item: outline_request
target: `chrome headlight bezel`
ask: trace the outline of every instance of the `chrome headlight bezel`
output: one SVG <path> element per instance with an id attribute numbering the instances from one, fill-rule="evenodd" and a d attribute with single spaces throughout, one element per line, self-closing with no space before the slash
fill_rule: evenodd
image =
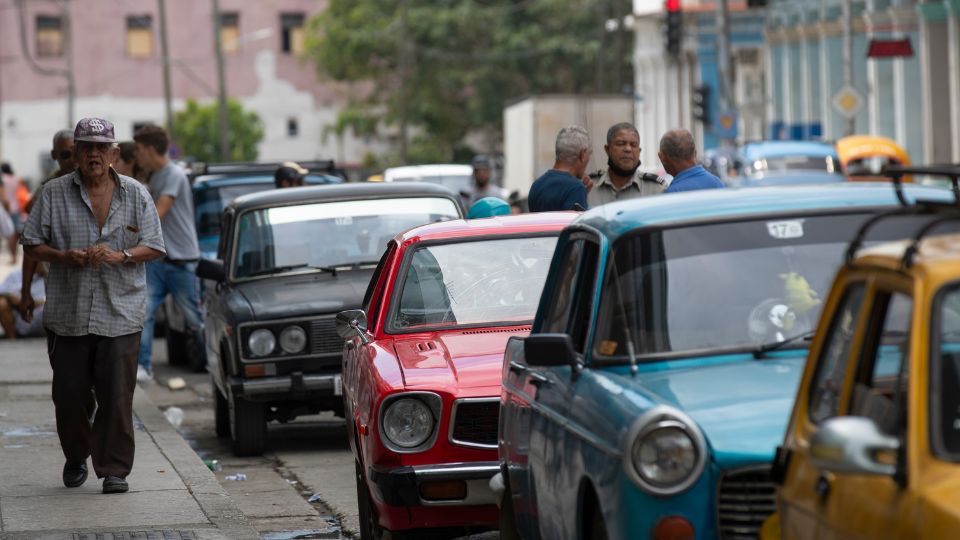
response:
<path id="1" fill-rule="evenodd" d="M 259 328 L 250 332 L 247 338 L 247 347 L 253 357 L 258 358 L 264 358 L 268 357 L 276 350 L 277 344 L 276 336 L 272 330 L 268 328 Z M 267 343 L 271 343 L 268 351 L 261 353 L 255 347 L 255 342 L 260 342 L 260 340 L 254 340 L 259 337 L 262 338 Z"/>
<path id="2" fill-rule="evenodd" d="M 378 413 L 378 430 L 382 443 L 390 450 L 397 453 L 413 453 L 422 452 L 432 448 L 438 438 L 439 428 L 442 418 L 442 399 L 438 394 L 431 392 L 401 392 L 386 397 L 381 403 Z M 433 417 L 433 424 L 430 433 L 422 443 L 412 447 L 402 446 L 396 443 L 388 437 L 385 427 L 385 420 L 388 409 L 397 402 L 405 399 L 414 399 L 419 401 L 429 409 Z"/>
<path id="3" fill-rule="evenodd" d="M 308 343 L 307 332 L 299 325 L 290 325 L 283 328 L 280 333 L 279 337 L 277 341 L 282 351 L 288 354 L 296 354 L 305 350 Z M 286 341 L 291 339 L 299 339 L 301 343 L 298 348 L 288 348 Z M 290 335 L 298 334 L 298 337 L 291 338 Z"/>
<path id="4" fill-rule="evenodd" d="M 623 460 L 625 472 L 644 491 L 659 497 L 671 496 L 684 492 L 700 479 L 705 468 L 707 457 L 707 445 L 704 436 L 693 420 L 675 408 L 667 406 L 658 406 L 640 416 L 632 425 L 626 436 L 623 451 Z M 634 460 L 634 447 L 655 432 L 664 429 L 679 430 L 690 439 L 695 456 L 690 472 L 679 481 L 668 484 L 661 483 L 646 477 L 639 469 Z"/>

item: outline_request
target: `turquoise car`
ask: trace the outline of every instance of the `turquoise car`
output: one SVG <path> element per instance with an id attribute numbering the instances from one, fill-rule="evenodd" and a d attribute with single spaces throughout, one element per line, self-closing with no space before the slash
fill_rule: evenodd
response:
<path id="1" fill-rule="evenodd" d="M 504 361 L 498 445 L 502 471 L 490 483 L 500 493 L 502 538 L 534 539 L 756 538 L 762 522 L 775 511 L 774 486 L 769 476 L 775 448 L 782 441 L 808 347 L 824 299 L 850 239 L 861 223 L 877 212 L 895 207 L 898 202 L 889 184 L 849 184 L 714 190 L 659 196 L 601 206 L 582 215 L 561 233 L 530 336 L 509 340 Z M 923 218 L 909 217 L 877 225 L 867 243 L 906 237 Z M 950 200 L 947 190 L 912 185 L 904 189 L 907 199 Z"/>
<path id="2" fill-rule="evenodd" d="M 836 148 L 830 143 L 814 141 L 760 141 L 747 143 L 740 149 L 741 175 L 732 179 L 729 184 L 741 187 L 800 185 L 844 182 L 848 179 L 843 174 Z"/>

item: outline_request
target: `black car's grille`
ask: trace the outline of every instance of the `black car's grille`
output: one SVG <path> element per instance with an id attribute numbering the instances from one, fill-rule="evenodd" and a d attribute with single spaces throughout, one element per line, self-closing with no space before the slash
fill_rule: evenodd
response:
<path id="1" fill-rule="evenodd" d="M 325 318 L 310 321 L 310 350 L 311 354 L 318 354 L 341 353 L 344 341 L 337 333 L 334 318 Z"/>
<path id="2" fill-rule="evenodd" d="M 454 414 L 451 438 L 454 443 L 495 447 L 497 443 L 499 407 L 499 400 L 491 400 L 487 401 L 458 401 Z"/>
<path id="3" fill-rule="evenodd" d="M 725 540 L 754 540 L 758 538 L 760 529 L 764 521 L 775 512 L 775 486 L 770 477 L 770 472 L 768 468 L 746 470 L 724 474 L 721 480 L 718 495 L 717 507 L 718 511 L 718 524 L 721 538 Z"/>

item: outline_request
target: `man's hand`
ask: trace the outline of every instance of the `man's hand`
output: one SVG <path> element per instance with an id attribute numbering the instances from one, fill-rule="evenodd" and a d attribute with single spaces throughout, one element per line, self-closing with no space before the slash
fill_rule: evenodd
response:
<path id="1" fill-rule="evenodd" d="M 65 262 L 69 265 L 79 267 L 81 267 L 89 265 L 89 261 L 88 250 L 71 249 L 64 252 Z"/>
<path id="2" fill-rule="evenodd" d="M 28 289 L 21 291 L 21 297 L 19 305 L 19 312 L 22 319 L 28 323 L 32 322 L 33 314 L 35 306 L 35 303 L 31 293 Z"/>
<path id="3" fill-rule="evenodd" d="M 594 183 L 592 179 L 591 179 L 589 175 L 585 175 L 580 179 L 583 184 L 585 188 L 587 193 L 589 193 L 592 189 L 594 187 Z"/>
<path id="4" fill-rule="evenodd" d="M 125 257 L 122 252 L 112 250 L 105 244 L 97 244 L 87 249 L 89 257 L 89 264 L 95 267 L 104 264 L 115 265 L 122 264 Z"/>

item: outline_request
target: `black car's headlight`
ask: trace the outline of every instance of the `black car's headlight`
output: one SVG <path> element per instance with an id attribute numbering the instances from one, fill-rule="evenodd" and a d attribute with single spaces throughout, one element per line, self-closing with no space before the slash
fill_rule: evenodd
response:
<path id="1" fill-rule="evenodd" d="M 409 392 L 388 397 L 381 406 L 380 425 L 385 444 L 394 451 L 403 452 L 416 452 L 429 448 L 436 439 L 442 401 L 438 395 L 427 392 Z"/>
<path id="2" fill-rule="evenodd" d="M 292 354 L 300 352 L 306 347 L 307 341 L 307 337 L 306 333 L 302 327 L 295 325 L 284 327 L 281 332 L 279 342 L 282 350 L 287 353 Z"/>
<path id="3" fill-rule="evenodd" d="M 248 337 L 248 348 L 254 356 L 261 357 L 266 356 L 272 353 L 276 346 L 276 339 L 274 333 L 268 329 L 257 329 L 250 333 Z"/>
<path id="4" fill-rule="evenodd" d="M 660 406 L 641 416 L 633 425 L 628 433 L 624 455 L 624 466 L 629 476 L 643 489 L 654 495 L 663 496 L 676 494 L 685 490 L 698 480 L 706 464 L 706 445 L 703 436 L 692 420 L 679 411 L 670 407 Z"/>

